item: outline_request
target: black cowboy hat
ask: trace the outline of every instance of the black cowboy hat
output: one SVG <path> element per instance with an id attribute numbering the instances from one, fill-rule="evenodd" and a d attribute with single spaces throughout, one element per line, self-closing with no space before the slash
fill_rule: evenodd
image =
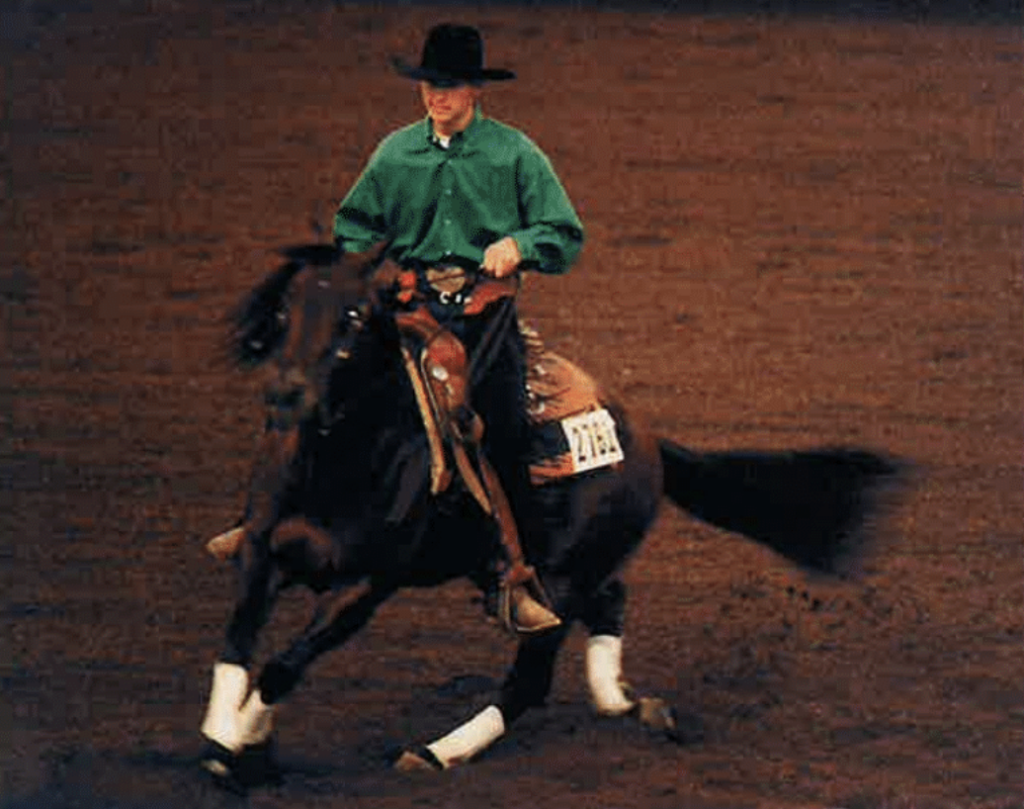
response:
<path id="1" fill-rule="evenodd" d="M 397 57 L 392 57 L 392 64 L 398 73 L 407 78 L 426 81 L 441 86 L 452 86 L 464 83 L 515 79 L 515 73 L 509 70 L 483 67 L 483 44 L 481 36 L 476 28 L 464 25 L 440 24 L 430 30 L 424 46 L 420 66 L 412 66 Z"/>

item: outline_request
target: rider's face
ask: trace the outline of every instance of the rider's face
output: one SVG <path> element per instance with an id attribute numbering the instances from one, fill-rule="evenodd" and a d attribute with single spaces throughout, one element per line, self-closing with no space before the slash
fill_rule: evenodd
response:
<path id="1" fill-rule="evenodd" d="M 441 87 L 422 80 L 419 85 L 422 100 L 438 134 L 448 136 L 464 130 L 473 119 L 475 108 L 480 96 L 480 88 L 467 84 L 461 84 L 451 87 Z"/>

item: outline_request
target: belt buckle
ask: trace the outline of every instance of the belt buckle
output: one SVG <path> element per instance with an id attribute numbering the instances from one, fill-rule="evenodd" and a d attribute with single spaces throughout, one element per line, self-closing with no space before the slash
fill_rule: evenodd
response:
<path id="1" fill-rule="evenodd" d="M 465 302 L 467 296 L 463 293 L 469 285 L 470 279 L 465 269 L 457 265 L 440 265 L 429 267 L 425 270 L 425 279 L 429 287 L 436 293 L 438 301 L 444 305 L 459 305 Z"/>

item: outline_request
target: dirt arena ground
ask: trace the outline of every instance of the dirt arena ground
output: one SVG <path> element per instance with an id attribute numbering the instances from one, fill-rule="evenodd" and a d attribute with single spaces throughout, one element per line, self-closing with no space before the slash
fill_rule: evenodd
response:
<path id="1" fill-rule="evenodd" d="M 548 710 L 532 714 L 478 764 L 437 777 L 392 774 L 385 761 L 395 745 L 428 741 L 471 714 L 502 675 L 512 647 L 482 620 L 466 586 L 401 596 L 348 648 L 320 662 L 280 719 L 284 785 L 248 797 L 251 807 L 408 807 L 922 809 L 1021 806 L 1024 752 L 1021 542 L 1022 504 L 1021 27 L 1007 24 L 581 10 L 577 7 L 402 8 L 320 2 L 144 2 L 14 3 L 2 18 L 0 318 L 0 804 L 3 808 L 240 806 L 242 799 L 216 791 L 195 769 L 202 712 L 232 593 L 232 573 L 203 556 L 203 541 L 236 518 L 260 413 L 258 379 L 228 369 L 215 355 L 224 312 L 274 264 L 270 248 L 311 238 L 311 222 L 325 223 L 380 136 L 420 115 L 413 87 L 388 71 L 390 53 L 416 60 L 427 26 L 457 16 L 483 28 L 491 62 L 518 69 L 520 81 L 489 91 L 485 110 L 528 131 L 554 161 L 588 228 L 589 241 L 576 271 L 562 279 L 531 279 L 522 309 L 556 347 L 591 370 L 661 433 L 696 449 L 864 446 L 915 462 L 905 495 L 876 527 L 883 546 L 863 583 L 809 582 L 766 552 L 667 509 L 632 567 L 627 673 L 638 688 L 664 696 L 705 727 L 704 741 L 678 747 L 588 714 L 579 636 L 570 641 Z M 286 599 L 268 644 L 279 644 L 303 621 L 309 601 L 298 593 Z"/>

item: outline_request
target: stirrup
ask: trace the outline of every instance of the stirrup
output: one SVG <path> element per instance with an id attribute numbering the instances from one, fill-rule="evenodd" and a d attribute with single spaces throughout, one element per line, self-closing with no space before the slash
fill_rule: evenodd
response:
<path id="1" fill-rule="evenodd" d="M 507 575 L 499 586 L 498 601 L 498 618 L 503 628 L 516 637 L 533 636 L 552 630 L 562 625 L 562 620 L 552 609 L 548 598 L 533 568 L 524 566 L 513 575 Z"/>

